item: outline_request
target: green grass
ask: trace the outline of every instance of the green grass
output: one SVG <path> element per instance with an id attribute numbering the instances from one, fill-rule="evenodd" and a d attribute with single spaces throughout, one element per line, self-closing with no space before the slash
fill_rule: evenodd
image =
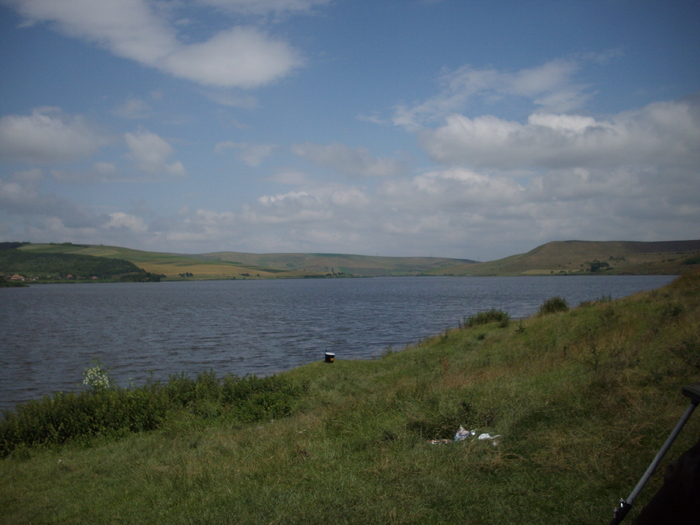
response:
<path id="1" fill-rule="evenodd" d="M 171 411 L 156 431 L 116 435 L 99 435 L 62 444 L 21 448 L 0 462 L 0 523 L 473 523 L 607 524 L 619 498 L 628 496 L 688 404 L 679 388 L 700 380 L 700 273 L 690 274 L 664 288 L 615 301 L 606 300 L 504 326 L 497 321 L 458 328 L 373 361 L 318 362 L 279 375 L 284 381 L 307 386 L 284 416 L 269 416 L 250 423 L 218 411 L 220 395 L 209 407 Z M 700 433 L 700 416 L 693 416 L 635 504 L 629 522 L 660 485 L 665 465 L 695 443 Z M 501 435 L 498 446 L 477 439 L 433 446 L 429 440 L 451 438 L 458 426 Z"/>
<path id="2" fill-rule="evenodd" d="M 469 260 L 426 257 L 387 257 L 333 254 L 260 254 L 228 252 L 189 255 L 143 251 L 111 246 L 70 244 L 27 244 L 21 246 L 20 251 L 37 254 L 63 254 L 88 255 L 113 259 L 124 259 L 151 273 L 166 275 L 169 279 L 177 279 L 180 273 L 191 272 L 195 279 L 266 278 L 300 278 L 304 277 L 351 276 L 360 277 L 402 275 L 415 275 L 431 270 L 457 264 L 469 264 Z M 5 243 L 11 245 L 20 243 Z"/>
<path id="3" fill-rule="evenodd" d="M 430 272 L 435 275 L 469 275 L 480 276 L 503 275 L 613 275 L 628 274 L 663 275 L 677 275 L 691 272 L 698 268 L 700 251 L 700 240 L 687 241 L 645 242 L 609 241 L 561 241 L 549 242 L 523 254 L 513 255 L 499 260 L 469 265 L 456 265 Z"/>
<path id="4" fill-rule="evenodd" d="M 0 249 L 0 274 L 20 274 L 28 280 L 52 281 L 66 279 L 88 281 L 92 278 L 104 281 L 156 281 L 160 280 L 158 275 L 149 274 L 128 260 L 114 259 L 69 253 L 42 253 L 11 248 Z"/>

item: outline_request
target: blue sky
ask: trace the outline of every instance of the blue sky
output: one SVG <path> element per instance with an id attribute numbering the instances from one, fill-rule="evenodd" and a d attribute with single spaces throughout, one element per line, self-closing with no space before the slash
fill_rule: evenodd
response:
<path id="1" fill-rule="evenodd" d="M 700 238 L 700 3 L 695 1 L 591 0 L 585 1 L 351 0 L 0 0 L 0 240 L 108 244 L 148 250 L 187 253 L 219 251 L 272 252 L 326 252 L 400 256 L 429 255 L 491 260 L 526 251 L 555 239 L 659 241 Z"/>

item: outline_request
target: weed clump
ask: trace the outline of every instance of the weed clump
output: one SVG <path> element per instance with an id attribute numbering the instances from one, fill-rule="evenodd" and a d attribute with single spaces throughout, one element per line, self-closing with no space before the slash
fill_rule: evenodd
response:
<path id="1" fill-rule="evenodd" d="M 478 312 L 476 315 L 472 315 L 465 319 L 464 323 L 464 327 L 470 328 L 487 324 L 494 322 L 498 322 L 500 327 L 504 328 L 509 325 L 510 318 L 509 314 L 499 309 L 491 308 L 493 309 Z"/>
<path id="2" fill-rule="evenodd" d="M 538 314 L 540 316 L 560 312 L 565 312 L 569 310 L 568 302 L 563 298 L 559 296 L 555 296 L 545 301 L 540 307 Z"/>
<path id="3" fill-rule="evenodd" d="M 0 421 L 0 457 L 5 457 L 15 450 L 31 446 L 61 444 L 73 439 L 89 438 L 93 436 L 122 436 L 131 432 L 151 431 L 160 428 L 171 412 L 184 410 L 201 419 L 212 419 L 223 415 L 243 423 L 291 415 L 295 400 L 308 392 L 308 385 L 277 376 L 264 377 L 250 376 L 240 377 L 229 374 L 219 379 L 214 371 L 199 373 L 194 380 L 184 374 L 174 375 L 165 383 L 149 380 L 144 386 L 125 389 L 113 384 L 104 370 L 99 365 L 86 370 L 84 384 L 89 388 L 79 393 L 59 393 L 18 405 L 14 410 L 4 412 L 4 416 Z"/>

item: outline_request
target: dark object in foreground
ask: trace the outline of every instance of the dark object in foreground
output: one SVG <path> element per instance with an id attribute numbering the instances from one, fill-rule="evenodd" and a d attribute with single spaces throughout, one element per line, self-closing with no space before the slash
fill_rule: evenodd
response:
<path id="1" fill-rule="evenodd" d="M 326 352 L 325 355 L 325 362 L 328 363 L 333 363 L 335 359 L 335 355 L 334 353 Z"/>
<path id="2" fill-rule="evenodd" d="M 697 525 L 700 521 L 700 441 L 687 451 L 675 462 L 670 465 L 667 469 L 663 485 L 633 523 L 633 525 L 653 525 L 661 523 L 671 525 Z"/>
<path id="3" fill-rule="evenodd" d="M 670 466 L 663 486 L 633 523 L 636 525 L 646 525 L 656 523 L 671 525 L 697 524 L 700 520 L 700 442 L 680 457 L 677 462 Z M 676 438 L 696 407 L 700 404 L 700 382 L 682 388 L 682 393 L 691 399 L 691 403 L 646 471 L 628 498 L 620 501 L 620 507 L 616 508 L 610 525 L 620 524 L 631 508 L 636 498 Z"/>

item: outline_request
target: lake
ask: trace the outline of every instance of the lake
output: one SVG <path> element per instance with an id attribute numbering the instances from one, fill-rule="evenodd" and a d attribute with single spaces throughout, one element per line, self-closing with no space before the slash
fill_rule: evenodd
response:
<path id="1" fill-rule="evenodd" d="M 191 375 L 212 369 L 222 376 L 227 373 L 268 375 L 322 359 L 326 351 L 336 352 L 336 359 L 367 359 L 379 357 L 390 345 L 396 350 L 453 327 L 476 312 L 498 307 L 517 319 L 534 314 L 545 300 L 559 294 L 572 306 L 604 296 L 620 297 L 666 285 L 674 276 L 555 276 L 551 277 L 416 277 L 349 279 L 253 280 L 94 284 L 56 284 L 0 289 L 0 409 L 12 408 L 15 404 L 53 392 L 80 389 L 83 371 L 97 358 L 120 385 L 143 384 L 150 374 L 156 379 L 167 379 L 170 374 L 185 372 Z"/>

